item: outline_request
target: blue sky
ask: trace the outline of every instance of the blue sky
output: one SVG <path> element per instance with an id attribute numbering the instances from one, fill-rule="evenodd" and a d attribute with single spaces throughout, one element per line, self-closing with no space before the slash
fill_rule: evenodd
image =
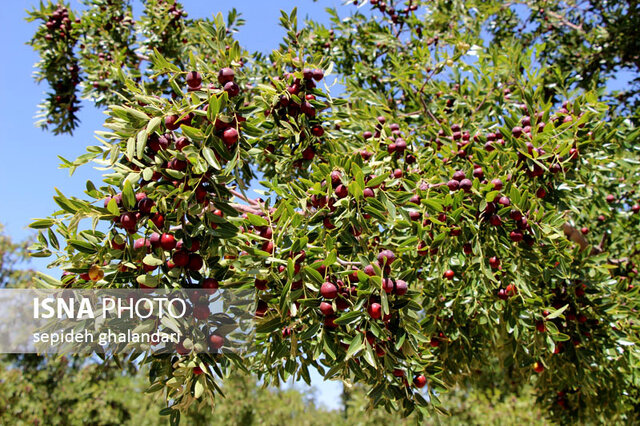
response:
<path id="1" fill-rule="evenodd" d="M 29 46 L 25 45 L 37 26 L 23 21 L 26 15 L 25 8 L 31 8 L 35 2 L 3 2 L 3 10 L 0 16 L 0 57 L 4 59 L 0 67 L 0 162 L 0 221 L 5 227 L 5 231 L 16 240 L 26 239 L 34 234 L 26 227 L 32 218 L 46 217 L 57 208 L 52 198 L 54 187 L 69 195 L 82 196 L 87 179 L 100 182 L 100 173 L 88 166 L 81 168 L 70 178 L 67 171 L 59 169 L 58 154 L 70 160 L 83 153 L 87 145 L 96 143 L 92 132 L 100 128 L 105 117 L 101 111 L 84 102 L 80 115 L 82 124 L 73 136 L 57 136 L 41 131 L 33 125 L 35 112 L 46 87 L 36 85 L 32 78 L 33 64 L 39 59 Z M 323 8 L 342 5 L 340 0 L 325 0 L 315 3 L 310 0 L 296 1 L 287 0 L 216 2 L 201 0 L 183 0 L 183 5 L 191 18 L 210 16 L 219 10 L 226 14 L 230 6 L 236 7 L 247 21 L 237 37 L 246 49 L 267 52 L 278 45 L 285 32 L 277 25 L 281 9 L 289 12 L 296 4 L 300 23 L 305 16 L 310 16 L 321 23 L 329 20 Z M 340 403 L 341 384 L 334 382 L 325 382 L 315 374 L 314 381 L 319 401 L 331 408 L 338 408 Z M 610 83 L 610 88 L 623 88 L 631 73 L 622 73 L 618 79 Z M 32 266 L 44 272 L 46 260 L 35 260 Z M 79 0 L 71 0 L 72 8 L 81 8 Z"/>

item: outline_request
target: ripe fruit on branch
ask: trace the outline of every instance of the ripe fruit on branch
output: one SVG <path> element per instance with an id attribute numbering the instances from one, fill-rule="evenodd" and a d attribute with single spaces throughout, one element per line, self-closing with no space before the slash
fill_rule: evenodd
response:
<path id="1" fill-rule="evenodd" d="M 265 301 L 261 300 L 259 300 L 257 304 L 255 315 L 255 316 L 260 317 L 264 317 L 264 316 L 268 310 L 268 305 Z"/>
<path id="2" fill-rule="evenodd" d="M 185 137 L 179 137 L 175 142 L 175 146 L 178 151 L 182 151 L 184 148 L 190 144 L 189 140 Z"/>
<path id="3" fill-rule="evenodd" d="M 496 257 L 494 256 L 489 259 L 489 264 L 492 269 L 498 269 L 500 266 L 500 260 Z"/>
<path id="4" fill-rule="evenodd" d="M 193 316 L 197 319 L 202 321 L 207 319 L 211 313 L 210 310 L 209 306 L 206 304 L 196 304 L 193 309 Z"/>
<path id="5" fill-rule="evenodd" d="M 256 279 L 254 283 L 255 288 L 258 290 L 266 290 L 268 287 L 268 281 L 265 279 Z"/>
<path id="6" fill-rule="evenodd" d="M 202 288 L 208 290 L 207 293 L 211 294 L 215 292 L 219 287 L 219 285 L 218 281 L 212 278 L 208 278 L 204 279 L 201 285 Z"/>
<path id="7" fill-rule="evenodd" d="M 395 281 L 395 285 L 394 289 L 396 295 L 401 296 L 406 294 L 408 290 L 408 285 L 404 280 L 400 280 L 400 279 Z"/>
<path id="8" fill-rule="evenodd" d="M 233 69 L 226 67 L 220 70 L 218 74 L 218 80 L 219 84 L 224 85 L 229 82 L 235 81 L 234 80 L 234 76 L 235 74 Z"/>
<path id="9" fill-rule="evenodd" d="M 320 81 L 324 77 L 324 73 L 323 70 L 319 69 L 314 69 L 312 73 L 313 75 L 313 79 L 316 81 Z"/>
<path id="10" fill-rule="evenodd" d="M 463 179 L 460 181 L 459 188 L 462 190 L 467 193 L 471 192 L 472 184 L 471 180 L 467 179 Z"/>
<path id="11" fill-rule="evenodd" d="M 237 130 L 232 127 L 230 127 L 225 130 L 224 130 L 222 138 L 223 141 L 228 148 L 232 146 L 237 143 L 239 138 L 239 134 Z"/>
<path id="12" fill-rule="evenodd" d="M 225 82 L 223 89 L 228 95 L 231 98 L 238 96 L 240 92 L 240 88 L 239 87 L 235 82 L 231 81 L 226 83 Z"/>
<path id="13" fill-rule="evenodd" d="M 328 316 L 332 315 L 335 313 L 331 304 L 326 302 L 321 302 L 319 308 L 319 309 L 323 315 Z"/>
<path id="14" fill-rule="evenodd" d="M 492 225 L 496 227 L 501 226 L 502 222 L 502 221 L 499 215 L 495 215 L 495 214 L 490 217 L 489 221 L 491 224 Z"/>
<path id="15" fill-rule="evenodd" d="M 175 115 L 170 115 L 166 117 L 165 118 L 164 123 L 165 121 L 165 127 L 169 130 L 171 131 L 176 130 L 180 127 L 179 116 L 174 114 Z"/>
<path id="16" fill-rule="evenodd" d="M 417 375 L 413 380 L 414 385 L 418 388 L 422 388 L 426 385 L 427 381 L 426 377 L 423 375 Z"/>
<path id="17" fill-rule="evenodd" d="M 213 350 L 218 350 L 223 347 L 225 341 L 224 337 L 221 336 L 217 334 L 213 334 L 209 336 L 209 347 Z"/>
<path id="18" fill-rule="evenodd" d="M 453 175 L 452 179 L 456 181 L 461 182 L 464 178 L 465 180 L 465 175 L 464 171 L 458 170 Z"/>
<path id="19" fill-rule="evenodd" d="M 201 75 L 196 71 L 189 71 L 191 72 L 187 73 L 186 79 L 187 85 L 191 88 L 198 88 L 201 86 L 202 80 Z"/>
<path id="20" fill-rule="evenodd" d="M 456 273 L 452 270 L 446 270 L 444 274 L 444 278 L 449 279 L 447 280 L 452 280 L 454 278 L 455 274 Z"/>
<path id="21" fill-rule="evenodd" d="M 137 206 L 140 212 L 144 214 L 148 214 L 150 213 L 152 208 L 155 204 L 155 203 L 152 199 L 145 196 L 138 201 Z"/>
<path id="22" fill-rule="evenodd" d="M 264 251 L 271 254 L 274 252 L 274 243 L 271 241 L 266 241 L 262 244 L 261 249 Z"/>
<path id="23" fill-rule="evenodd" d="M 338 294 L 338 290 L 335 284 L 328 282 L 324 282 L 321 287 L 320 292 L 323 297 L 327 299 L 332 299 L 336 298 Z"/>
<path id="24" fill-rule="evenodd" d="M 189 263 L 189 254 L 187 251 L 181 250 L 183 251 L 177 251 L 173 254 L 172 259 L 173 263 L 178 267 L 184 267 L 188 265 Z"/>
<path id="25" fill-rule="evenodd" d="M 169 169 L 178 171 L 182 171 L 186 170 L 187 166 L 187 162 L 186 161 L 175 158 L 173 158 L 168 162 L 167 167 Z"/>
<path id="26" fill-rule="evenodd" d="M 137 221 L 135 213 L 127 212 L 129 213 L 125 213 L 120 216 L 119 223 L 121 227 L 128 231 L 135 230 L 137 222 Z"/>
<path id="27" fill-rule="evenodd" d="M 385 249 L 380 252 L 377 257 L 378 262 L 382 265 L 391 265 L 395 260 L 395 255 L 391 250 Z"/>
<path id="28" fill-rule="evenodd" d="M 535 362 L 533 365 L 533 367 L 534 371 L 538 373 L 542 373 L 544 370 L 545 369 L 543 364 L 540 362 Z"/>
<path id="29" fill-rule="evenodd" d="M 164 233 L 160 238 L 160 246 L 165 250 L 170 251 L 168 250 L 173 250 L 176 246 L 176 241 L 174 236 L 170 234 Z"/>
<path id="30" fill-rule="evenodd" d="M 330 316 L 326 316 L 324 320 L 324 326 L 330 328 L 337 328 L 338 326 L 339 325 L 335 323 L 335 319 L 338 318 L 334 315 L 328 315 Z"/>
<path id="31" fill-rule="evenodd" d="M 139 238 L 134 241 L 134 247 L 133 247 L 136 251 L 144 249 L 148 252 L 151 246 L 151 244 L 149 240 L 144 238 Z"/>
<path id="32" fill-rule="evenodd" d="M 523 237 L 523 236 L 522 232 L 518 231 L 511 231 L 510 234 L 510 239 L 514 242 L 518 242 L 522 241 Z"/>
<path id="33" fill-rule="evenodd" d="M 503 186 L 503 184 L 501 180 L 497 178 L 491 181 L 492 186 L 493 184 L 493 189 L 498 191 L 502 190 Z"/>
<path id="34" fill-rule="evenodd" d="M 389 278 L 383 278 L 382 281 L 382 287 L 384 291 L 388 294 L 392 293 L 393 289 L 394 289 L 394 285 L 393 281 Z"/>
<path id="35" fill-rule="evenodd" d="M 344 198 L 348 196 L 348 190 L 346 186 L 341 184 L 336 187 L 335 192 L 336 196 L 340 199 Z"/>
<path id="36" fill-rule="evenodd" d="M 187 265 L 190 270 L 194 271 L 198 271 L 203 267 L 204 263 L 203 259 L 200 254 L 193 253 L 189 255 L 188 265 Z"/>
<path id="37" fill-rule="evenodd" d="M 372 318 L 375 319 L 380 319 L 382 315 L 382 306 L 378 303 L 372 303 L 368 305 L 367 311 Z"/>
<path id="38" fill-rule="evenodd" d="M 376 274 L 375 270 L 373 266 L 374 265 L 366 265 L 363 270 L 364 273 L 369 276 L 375 276 Z"/>

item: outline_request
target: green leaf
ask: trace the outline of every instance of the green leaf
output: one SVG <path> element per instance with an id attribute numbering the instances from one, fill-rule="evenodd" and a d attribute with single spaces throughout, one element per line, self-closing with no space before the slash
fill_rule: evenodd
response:
<path id="1" fill-rule="evenodd" d="M 337 262 L 337 254 L 336 250 L 331 250 L 333 251 L 330 251 L 325 260 L 323 264 L 326 266 L 330 266 Z"/>
<path id="2" fill-rule="evenodd" d="M 93 254 L 97 252 L 97 248 L 93 245 L 87 242 L 73 239 L 68 241 L 68 244 L 77 250 L 77 251 L 88 254 Z"/>
<path id="3" fill-rule="evenodd" d="M 547 320 L 549 320 L 557 317 L 561 315 L 569 306 L 569 303 L 561 308 L 555 311 L 546 317 Z"/>
<path id="4" fill-rule="evenodd" d="M 345 360 L 349 359 L 354 355 L 361 351 L 365 346 L 363 337 L 362 333 L 357 333 L 353 339 L 351 340 L 349 348 L 346 355 Z"/>
<path id="5" fill-rule="evenodd" d="M 386 180 L 388 176 L 384 174 L 383 175 L 377 176 L 373 178 L 366 183 L 366 187 L 371 188 L 371 187 L 375 187 L 381 184 Z"/>
<path id="6" fill-rule="evenodd" d="M 214 151 L 210 148 L 205 146 L 202 150 L 202 154 L 205 159 L 210 166 L 217 170 L 220 170 L 220 165 L 217 159 L 216 159 Z"/>
<path id="7" fill-rule="evenodd" d="M 312 279 L 315 283 L 321 285 L 323 282 L 323 278 L 319 272 L 317 270 L 310 266 L 305 266 L 304 269 L 305 272 L 307 277 Z"/>
<path id="8" fill-rule="evenodd" d="M 377 368 L 374 355 L 371 347 L 367 342 L 365 345 L 365 349 L 363 355 L 363 357 L 367 363 L 371 366 L 375 368 Z"/>
<path id="9" fill-rule="evenodd" d="M 53 219 L 36 219 L 36 220 L 29 224 L 29 227 L 33 229 L 43 229 L 50 228 L 55 223 Z"/>
<path id="10" fill-rule="evenodd" d="M 255 214 L 247 213 L 247 217 L 250 223 L 254 226 L 268 226 L 269 222 L 267 220 L 260 216 L 256 215 Z"/>
<path id="11" fill-rule="evenodd" d="M 115 216 L 119 216 L 120 215 L 120 211 L 116 201 L 115 198 L 111 198 L 108 203 L 107 205 L 107 209 L 111 214 Z"/>
<path id="12" fill-rule="evenodd" d="M 147 132 L 149 135 L 153 133 L 159 126 L 161 122 L 161 118 L 159 117 L 153 117 L 149 122 L 146 128 Z"/>
<path id="13" fill-rule="evenodd" d="M 125 208 L 129 210 L 133 210 L 136 204 L 136 200 L 132 185 L 129 180 L 125 180 L 123 188 L 122 197 Z"/>
<path id="14" fill-rule="evenodd" d="M 138 158 L 142 158 L 148 137 L 148 134 L 146 130 L 144 130 L 139 132 L 137 136 L 136 149 L 136 157 Z"/>
<path id="15" fill-rule="evenodd" d="M 362 318 L 362 313 L 359 311 L 352 311 L 342 315 L 336 319 L 335 318 L 335 323 L 341 325 L 348 324 L 356 321 Z"/>

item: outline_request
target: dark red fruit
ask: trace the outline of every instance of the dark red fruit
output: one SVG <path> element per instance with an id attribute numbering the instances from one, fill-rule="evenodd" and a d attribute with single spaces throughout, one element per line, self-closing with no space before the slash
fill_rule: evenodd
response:
<path id="1" fill-rule="evenodd" d="M 261 300 L 259 300 L 257 304 L 255 315 L 258 317 L 264 317 L 268 309 L 268 305 L 265 301 Z"/>
<path id="2" fill-rule="evenodd" d="M 232 127 L 228 127 L 223 133 L 222 139 L 226 146 L 230 147 L 237 143 L 239 138 L 239 134 L 237 130 Z"/>
<path id="3" fill-rule="evenodd" d="M 408 284 L 403 280 L 396 280 L 395 285 L 395 293 L 396 295 L 401 296 L 406 294 L 408 290 Z"/>
<path id="4" fill-rule="evenodd" d="M 218 281 L 212 278 L 207 278 L 205 279 L 204 279 L 201 286 L 205 289 L 210 290 L 208 293 L 212 293 L 219 288 L 219 284 Z"/>
<path id="5" fill-rule="evenodd" d="M 169 130 L 173 131 L 179 128 L 181 123 L 178 121 L 179 117 L 179 116 L 174 114 L 175 115 L 170 115 L 166 117 L 165 118 L 165 127 Z"/>
<path id="6" fill-rule="evenodd" d="M 335 192 L 336 196 L 340 199 L 344 198 L 348 196 L 348 191 L 347 187 L 341 184 L 336 187 Z"/>
<path id="7" fill-rule="evenodd" d="M 188 265 L 189 263 L 189 253 L 186 251 L 178 251 L 173 254 L 172 259 L 175 266 L 180 267 L 184 267 Z"/>
<path id="8" fill-rule="evenodd" d="M 205 304 L 197 304 L 193 309 L 193 316 L 197 319 L 202 321 L 207 319 L 211 313 L 210 310 L 209 306 Z"/>
<path id="9" fill-rule="evenodd" d="M 427 381 L 426 377 L 423 375 L 419 375 L 415 377 L 413 381 L 414 385 L 418 388 L 422 388 L 426 385 Z"/>
<path id="10" fill-rule="evenodd" d="M 459 188 L 462 190 L 467 193 L 471 192 L 472 184 L 471 180 L 467 179 L 463 179 L 460 181 Z"/>
<path id="11" fill-rule="evenodd" d="M 332 315 L 335 313 L 331 304 L 326 302 L 321 302 L 319 308 L 319 309 L 323 315 L 328 316 Z"/>
<path id="12" fill-rule="evenodd" d="M 261 290 L 266 290 L 268 287 L 268 281 L 264 279 L 256 279 L 254 283 L 256 289 Z"/>
<path id="13" fill-rule="evenodd" d="M 235 82 L 231 81 L 224 84 L 223 90 L 227 92 L 228 96 L 231 98 L 238 96 L 240 92 L 240 88 L 239 87 Z"/>
<path id="14" fill-rule="evenodd" d="M 328 282 L 324 282 L 321 287 L 320 292 L 323 297 L 328 299 L 332 299 L 336 298 L 338 294 L 338 290 L 335 284 Z"/>
<path id="15" fill-rule="evenodd" d="M 380 319 L 382 315 L 382 306 L 378 303 L 373 302 L 369 305 L 367 310 L 370 316 L 374 319 Z"/>
<path id="16" fill-rule="evenodd" d="M 161 235 L 160 242 L 160 246 L 165 250 L 171 250 L 175 248 L 176 246 L 176 241 L 174 236 L 170 234 L 165 233 Z"/>
<path id="17" fill-rule="evenodd" d="M 394 285 L 393 281 L 389 278 L 383 278 L 382 281 L 382 287 L 384 291 L 388 294 L 392 293 L 393 289 L 394 289 Z"/>
<path id="18" fill-rule="evenodd" d="M 395 260 L 395 254 L 390 250 L 386 249 L 381 251 L 377 257 L 377 259 L 380 264 L 384 264 L 391 265 Z"/>
<path id="19" fill-rule="evenodd" d="M 229 82 L 235 81 L 234 80 L 234 73 L 233 69 L 226 67 L 227 68 L 222 68 L 219 72 L 218 76 L 218 80 L 219 84 L 223 85 Z"/>
<path id="20" fill-rule="evenodd" d="M 201 76 L 198 72 L 194 71 L 189 71 L 191 72 L 187 73 L 186 79 L 187 85 L 191 88 L 197 88 L 201 86 L 202 80 Z"/>
<path id="21" fill-rule="evenodd" d="M 175 143 L 175 146 L 178 151 L 182 151 L 184 148 L 190 144 L 189 140 L 185 137 L 181 137 L 177 139 Z"/>
<path id="22" fill-rule="evenodd" d="M 212 334 L 209 338 L 209 347 L 214 350 L 218 350 L 223 347 L 225 341 L 224 337 L 221 336 L 216 334 Z"/>

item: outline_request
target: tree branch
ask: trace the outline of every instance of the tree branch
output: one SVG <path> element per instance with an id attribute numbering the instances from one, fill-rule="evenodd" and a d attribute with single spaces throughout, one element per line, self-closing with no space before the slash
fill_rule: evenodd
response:
<path id="1" fill-rule="evenodd" d="M 582 33 L 584 32 L 582 26 L 583 25 L 578 25 L 574 24 L 568 20 L 563 16 L 555 12 L 547 10 L 545 10 L 545 13 L 554 18 L 559 20 L 562 24 L 577 31 Z"/>
<path id="2" fill-rule="evenodd" d="M 356 262 L 348 261 L 342 260 L 344 259 L 337 258 L 337 261 L 340 265 L 345 266 L 360 266 L 362 265 L 361 262 Z"/>
<path id="3" fill-rule="evenodd" d="M 253 206 L 260 207 L 262 207 L 262 203 L 257 200 L 248 198 L 243 194 L 233 189 L 228 189 L 232 195 L 248 203 Z"/>
<path id="4" fill-rule="evenodd" d="M 260 210 L 247 205 L 236 203 L 229 203 L 230 206 L 236 210 L 240 212 L 249 213 L 257 215 L 261 215 L 262 211 Z"/>

